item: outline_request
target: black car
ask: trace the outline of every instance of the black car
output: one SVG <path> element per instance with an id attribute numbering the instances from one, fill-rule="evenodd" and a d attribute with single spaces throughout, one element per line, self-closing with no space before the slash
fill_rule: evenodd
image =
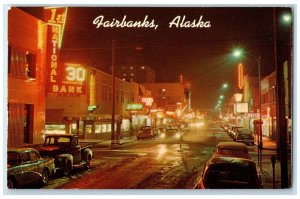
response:
<path id="1" fill-rule="evenodd" d="M 149 126 L 142 126 L 144 127 L 140 127 L 140 129 L 136 136 L 137 136 L 138 141 L 140 139 L 148 138 L 151 138 L 155 136 L 155 132 L 154 132 L 153 128 L 152 128 Z"/>
<path id="2" fill-rule="evenodd" d="M 201 179 L 196 184 L 195 188 L 200 189 L 258 189 L 263 187 L 261 181 L 260 177 L 256 168 L 256 165 L 254 161 L 248 159 L 232 157 L 212 157 L 206 164 L 203 171 Z"/>

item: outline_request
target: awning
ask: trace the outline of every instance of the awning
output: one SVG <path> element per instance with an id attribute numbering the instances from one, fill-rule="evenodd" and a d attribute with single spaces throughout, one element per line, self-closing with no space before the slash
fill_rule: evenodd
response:
<path id="1" fill-rule="evenodd" d="M 45 123 L 48 124 L 57 124 L 61 123 L 62 119 L 62 114 L 64 109 L 46 109 L 46 116 L 45 121 L 46 119 Z"/>

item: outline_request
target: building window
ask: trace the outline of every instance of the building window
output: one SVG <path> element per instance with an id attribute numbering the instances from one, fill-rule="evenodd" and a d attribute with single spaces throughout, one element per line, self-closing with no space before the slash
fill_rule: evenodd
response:
<path id="1" fill-rule="evenodd" d="M 141 66 L 141 69 L 144 70 L 145 68 L 145 66 Z"/>
<path id="2" fill-rule="evenodd" d="M 134 76 L 133 72 L 132 74 L 131 72 L 130 76 Z"/>
<path id="3" fill-rule="evenodd" d="M 36 76 L 36 55 L 28 52 L 27 50 L 26 55 L 26 76 L 31 78 L 35 78 Z"/>
<path id="4" fill-rule="evenodd" d="M 131 65 L 130 70 L 133 70 L 133 67 Z"/>
<path id="5" fill-rule="evenodd" d="M 8 48 L 8 73 L 14 76 L 17 76 L 23 78 L 36 78 L 36 55 L 28 51 L 23 50 L 9 45 Z"/>
<path id="6" fill-rule="evenodd" d="M 123 73 L 123 75 L 125 78 L 127 74 L 125 73 Z"/>

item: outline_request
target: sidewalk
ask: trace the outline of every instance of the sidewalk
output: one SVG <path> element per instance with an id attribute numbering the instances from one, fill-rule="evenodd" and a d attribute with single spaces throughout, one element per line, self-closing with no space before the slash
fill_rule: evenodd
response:
<path id="1" fill-rule="evenodd" d="M 263 138 L 262 160 L 262 165 L 260 173 L 262 182 L 265 190 L 266 189 L 280 189 L 281 187 L 281 165 L 280 160 L 276 160 L 274 169 L 274 188 L 273 187 L 273 169 L 271 159 L 272 155 L 276 157 L 277 153 L 277 145 L 276 141 L 271 140 L 265 137 L 261 137 Z M 291 184 L 291 159 L 288 160 L 288 165 L 289 177 L 290 181 L 289 184 Z M 257 156 L 254 156 L 252 160 L 256 162 L 257 164 Z M 257 144 L 256 141 L 255 144 Z M 259 165 L 256 166 L 259 167 Z"/>
<path id="2" fill-rule="evenodd" d="M 263 150 L 276 150 L 277 148 L 277 142 L 266 137 L 262 136 L 263 148 Z M 254 143 L 257 147 L 257 139 L 255 139 Z"/>

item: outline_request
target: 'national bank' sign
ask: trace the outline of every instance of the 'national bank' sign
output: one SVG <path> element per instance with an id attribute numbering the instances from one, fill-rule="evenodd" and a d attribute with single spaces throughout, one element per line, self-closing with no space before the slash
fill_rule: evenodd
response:
<path id="1" fill-rule="evenodd" d="M 44 10 L 44 14 L 45 20 L 48 24 L 47 47 L 47 68 L 46 72 L 47 84 L 47 93 L 64 94 L 71 94 L 78 95 L 86 93 L 86 69 L 82 66 L 77 64 L 69 63 L 59 64 L 59 52 L 61 48 L 64 30 L 67 14 L 67 7 L 46 7 Z"/>

